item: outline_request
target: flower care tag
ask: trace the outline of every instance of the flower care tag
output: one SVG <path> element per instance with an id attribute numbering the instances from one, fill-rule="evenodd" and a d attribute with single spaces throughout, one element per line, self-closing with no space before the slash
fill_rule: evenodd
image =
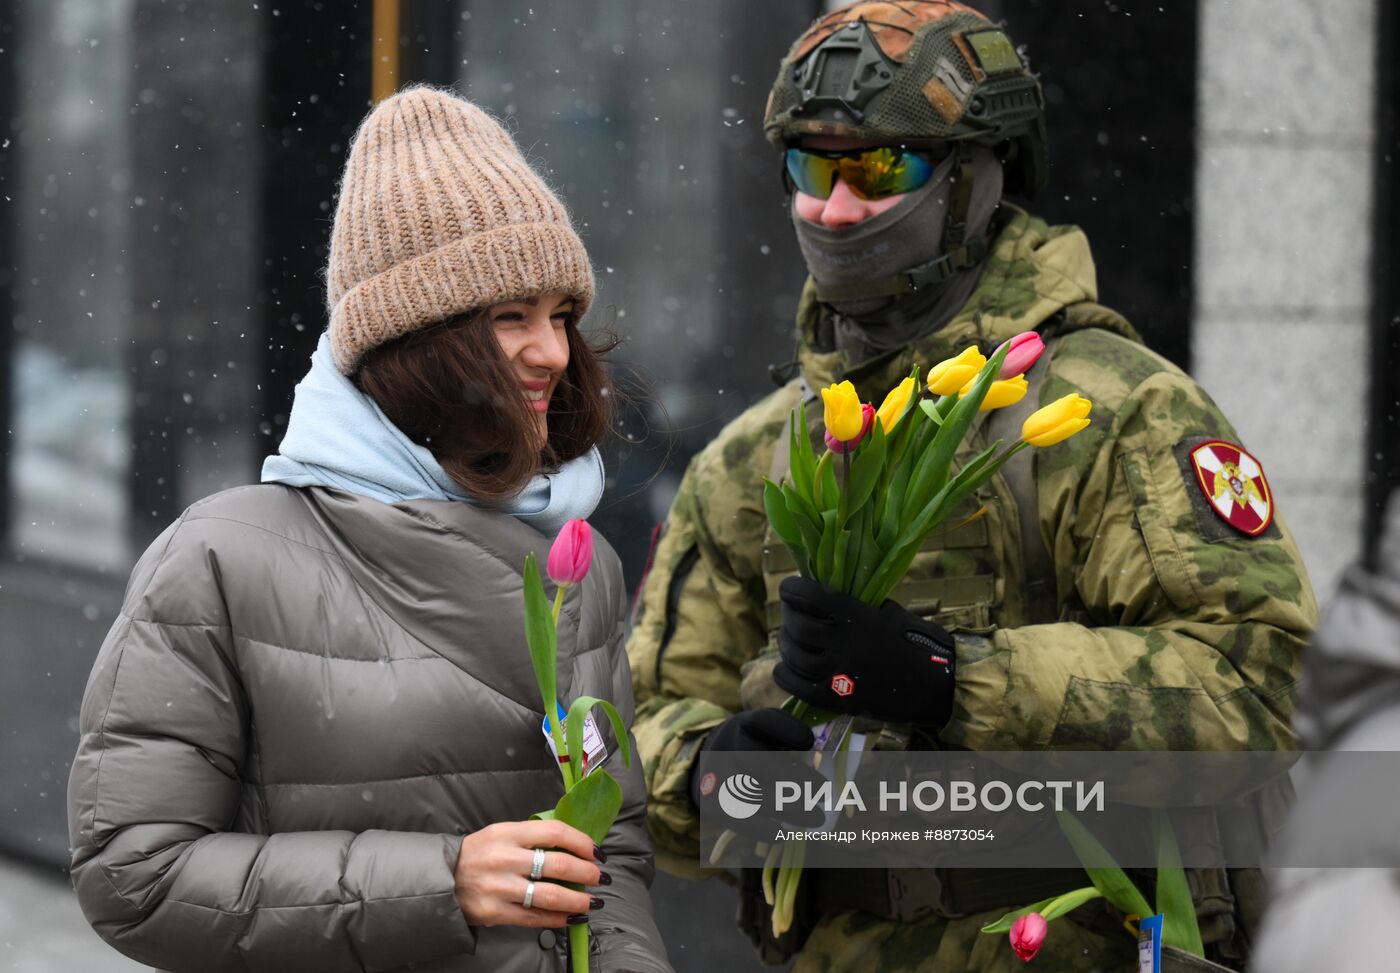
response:
<path id="1" fill-rule="evenodd" d="M 1138 940 L 1139 956 L 1139 973 L 1161 973 L 1161 958 L 1163 915 L 1159 914 L 1142 919 L 1139 923 L 1139 936 Z"/>
<path id="2" fill-rule="evenodd" d="M 585 718 L 582 740 L 584 752 L 583 759 L 582 776 L 589 774 L 604 761 L 607 751 L 591 712 Z M 549 717 L 545 717 L 542 723 L 542 730 L 549 749 L 559 763 L 564 763 L 568 760 L 558 754 L 552 734 Z M 556 703 L 561 736 L 567 733 L 567 712 L 561 704 Z"/>

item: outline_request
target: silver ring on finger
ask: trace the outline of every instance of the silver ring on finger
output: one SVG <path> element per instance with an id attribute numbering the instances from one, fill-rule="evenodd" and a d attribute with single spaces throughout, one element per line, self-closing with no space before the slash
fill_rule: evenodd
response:
<path id="1" fill-rule="evenodd" d="M 522 902 L 524 908 L 529 909 L 533 907 L 533 899 L 535 894 L 536 886 L 534 881 L 528 881 Z"/>
<path id="2" fill-rule="evenodd" d="M 537 881 L 541 879 L 545 863 L 545 851 L 541 848 L 534 848 L 533 853 L 532 866 L 529 875 L 529 879 L 533 881 Z"/>

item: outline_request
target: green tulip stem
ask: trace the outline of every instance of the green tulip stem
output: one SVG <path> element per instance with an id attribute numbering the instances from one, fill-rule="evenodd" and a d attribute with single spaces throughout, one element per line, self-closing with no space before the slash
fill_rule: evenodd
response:
<path id="1" fill-rule="evenodd" d="M 560 758 L 559 765 L 566 791 L 572 788 L 577 780 L 573 764 L 572 755 L 568 754 L 567 746 L 563 737 L 557 713 L 550 714 L 550 731 L 557 753 Z M 566 584 L 560 584 L 557 588 L 552 610 L 552 620 L 557 632 L 558 619 L 567 590 L 570 586 Z"/>
<path id="2" fill-rule="evenodd" d="M 588 973 L 589 967 L 589 927 L 588 922 L 569 927 L 568 933 L 570 952 L 570 963 L 572 973 Z"/>
<path id="3" fill-rule="evenodd" d="M 550 733 L 555 746 L 556 753 L 560 759 L 557 760 L 566 793 L 576 784 L 571 759 L 563 759 L 570 757 L 567 751 L 567 746 L 559 725 L 557 712 L 550 717 Z"/>

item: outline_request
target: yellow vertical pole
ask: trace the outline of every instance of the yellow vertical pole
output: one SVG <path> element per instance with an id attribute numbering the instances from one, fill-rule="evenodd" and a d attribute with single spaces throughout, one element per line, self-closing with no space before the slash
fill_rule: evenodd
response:
<path id="1" fill-rule="evenodd" d="M 373 0 L 372 79 L 372 101 L 377 103 L 393 94 L 398 89 L 400 68 L 399 57 L 400 0 Z"/>

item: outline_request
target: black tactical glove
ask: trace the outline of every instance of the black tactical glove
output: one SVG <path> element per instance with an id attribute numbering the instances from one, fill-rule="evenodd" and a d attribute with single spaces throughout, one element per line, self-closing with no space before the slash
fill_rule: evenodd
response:
<path id="1" fill-rule="evenodd" d="M 716 791 L 724 781 L 705 767 L 705 754 L 712 752 L 794 751 L 802 754 L 812 748 L 814 739 L 811 729 L 797 718 L 775 707 L 740 712 L 709 731 L 692 770 L 690 792 L 696 807 L 703 808 L 716 799 Z M 824 816 L 821 811 L 806 811 L 800 805 L 786 807 L 780 815 L 773 806 L 769 782 L 760 782 L 764 797 L 762 805 L 752 818 L 733 824 L 736 830 L 771 838 L 775 826 L 798 827 L 815 827 L 820 825 Z M 789 773 L 790 778 L 819 785 L 825 780 L 814 769 L 795 763 Z"/>
<path id="2" fill-rule="evenodd" d="M 868 716 L 889 722 L 922 724 L 942 728 L 950 718 L 955 681 L 954 639 L 944 628 L 910 613 L 891 599 L 876 608 L 808 579 L 793 576 L 781 582 L 782 624 L 779 633 L 780 660 L 773 675 L 779 687 L 809 703 L 834 712 Z"/>

